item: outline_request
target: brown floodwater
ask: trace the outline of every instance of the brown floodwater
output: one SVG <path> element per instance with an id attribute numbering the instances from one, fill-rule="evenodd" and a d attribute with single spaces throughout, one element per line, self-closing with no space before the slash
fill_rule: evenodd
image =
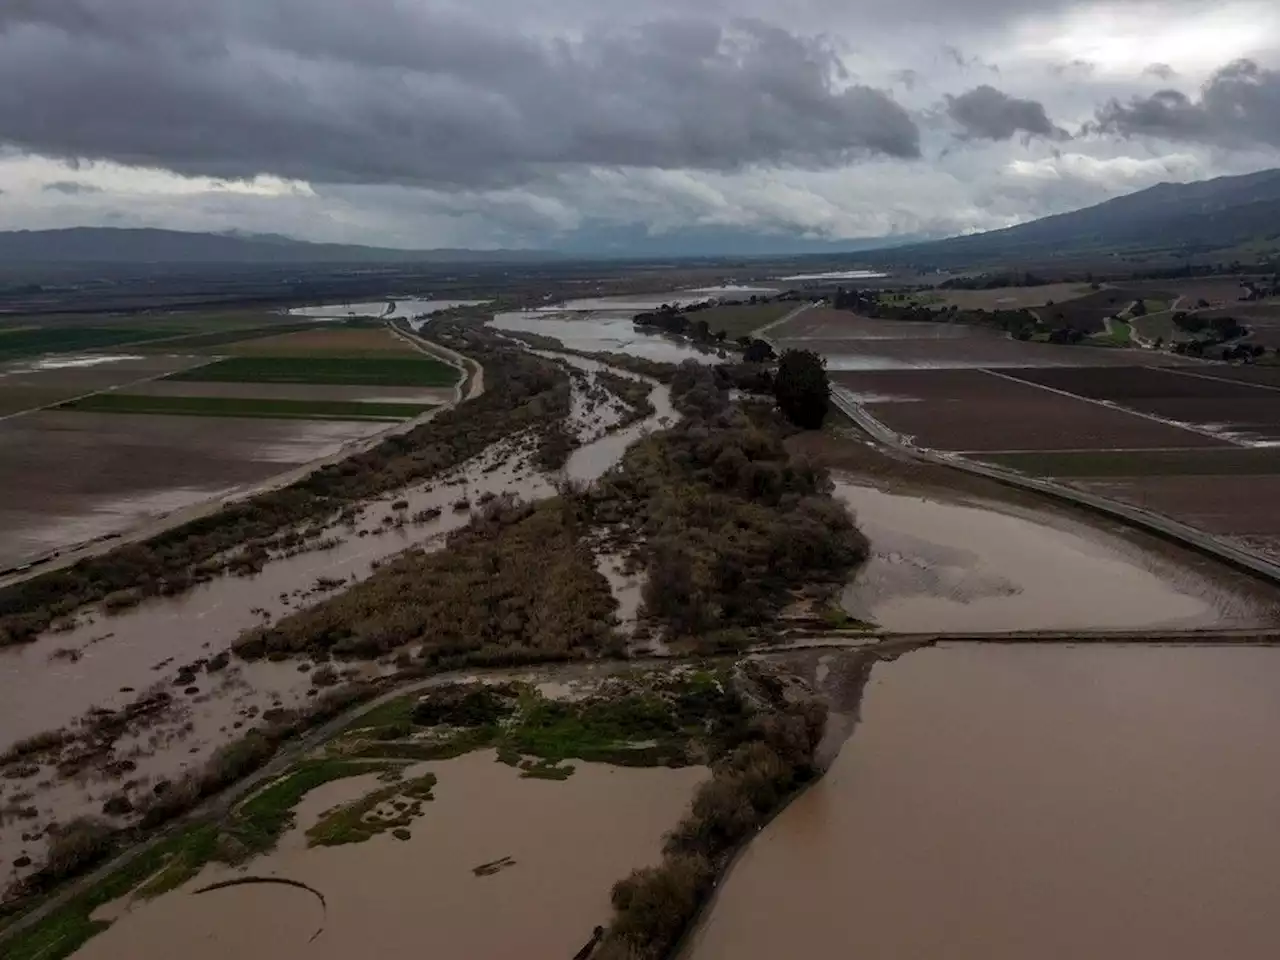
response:
<path id="1" fill-rule="evenodd" d="M 197 896 L 190 891 L 240 874 L 215 866 L 179 890 L 148 903 L 115 904 L 96 916 L 116 918 L 112 926 L 73 955 L 81 960 L 220 960 L 234 956 L 347 960 L 353 957 L 570 958 L 590 939 L 594 926 L 608 923 L 610 886 L 634 869 L 660 860 L 662 835 L 681 818 L 706 768 L 639 769 L 580 763 L 566 782 L 524 779 L 485 750 L 453 760 L 415 767 L 413 775 L 429 770 L 439 775 L 432 802 L 426 804 L 405 842 L 383 833 L 362 844 L 307 849 L 299 833 L 329 806 L 351 800 L 380 784 L 370 778 L 328 785 L 303 801 L 295 832 L 285 837 L 277 850 L 246 865 L 246 875 L 284 878 L 307 884 L 325 897 L 325 908 L 308 892 L 278 885 L 237 887 Z M 515 863 L 491 875 L 477 876 L 474 868 L 508 858 Z"/>
<path id="2" fill-rule="evenodd" d="M 453 509 L 461 499 L 475 505 L 486 496 L 510 494 L 529 501 L 554 495 L 554 483 L 533 464 L 536 436 L 520 435 L 494 445 L 445 475 L 368 503 L 355 527 L 334 526 L 324 534 L 337 540 L 327 548 L 275 560 L 253 577 L 221 577 L 175 598 L 155 599 L 113 617 L 92 612 L 71 629 L 17 648 L 0 649 L 0 751 L 22 738 L 68 725 L 94 708 L 119 709 L 153 687 L 169 691 L 176 700 L 152 725 L 117 744 L 116 756 L 136 765 L 124 774 L 61 777 L 48 765 L 24 779 L 0 783 L 0 809 L 11 804 L 37 810 L 33 820 L 0 819 L 0 863 L 9 864 L 20 855 L 42 860 L 47 825 L 85 814 L 97 815 L 126 778 L 147 784 L 201 766 L 217 746 L 242 735 L 267 709 L 299 706 L 315 693 L 309 674 L 297 662 L 234 664 L 218 675 L 198 670 L 194 684 L 178 672 L 184 665 L 227 649 L 242 631 L 317 602 L 330 593 L 316 584 L 323 577 L 332 585 L 366 578 L 378 564 L 409 548 L 440 549 L 449 533 L 470 522 L 470 511 Z M 633 440 L 674 414 L 667 388 L 654 384 L 652 399 L 658 413 L 624 430 L 612 430 L 622 410 L 610 402 L 590 411 L 582 385 L 574 381 L 574 429 L 586 442 L 573 453 L 565 472 L 574 479 L 589 483 L 611 466 Z M 586 373 L 588 390 L 601 366 L 586 359 L 567 358 Z M 440 516 L 422 524 L 410 519 L 418 510 L 440 509 Z M 624 585 L 618 584 L 624 613 L 630 597 Z M 407 509 L 391 509 L 397 500 L 405 500 Z"/>
<path id="3" fill-rule="evenodd" d="M 731 871 L 683 955 L 691 960 L 771 960 L 787 956 L 893 958 L 897 960 L 1018 960 L 1272 958 L 1280 941 L 1280 833 L 1272 827 L 1280 799 L 1280 650 L 1252 648 L 1077 648 L 959 646 L 917 652 L 874 669 L 859 723 L 829 773 L 753 840 Z"/>
<path id="4" fill-rule="evenodd" d="M 1254 595 L 1205 578 L 1201 573 L 1104 530 L 1058 516 L 995 503 L 965 503 L 916 494 L 890 492 L 837 479 L 836 496 L 849 507 L 871 544 L 872 555 L 840 598 L 846 612 L 894 631 L 926 632 L 1225 627 L 1255 625 L 1270 621 L 1273 609 Z"/>

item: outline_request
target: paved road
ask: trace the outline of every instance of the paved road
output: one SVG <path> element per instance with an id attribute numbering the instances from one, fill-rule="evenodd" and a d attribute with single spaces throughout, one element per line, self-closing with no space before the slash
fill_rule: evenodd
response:
<path id="1" fill-rule="evenodd" d="M 1029 490 L 1117 519 L 1166 539 L 1177 542 L 1273 584 L 1280 585 L 1280 565 L 1171 518 L 1095 494 L 1075 489 L 1049 479 L 1028 477 L 1005 468 L 970 461 L 955 455 L 948 455 L 914 445 L 872 416 L 842 387 L 832 387 L 832 402 L 862 429 L 881 443 L 915 459 L 948 467 L 1007 485 Z"/>

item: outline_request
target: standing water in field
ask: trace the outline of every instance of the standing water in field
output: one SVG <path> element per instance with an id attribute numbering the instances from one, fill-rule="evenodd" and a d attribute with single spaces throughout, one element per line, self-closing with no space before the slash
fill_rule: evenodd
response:
<path id="1" fill-rule="evenodd" d="M 1023 647 L 962 646 L 916 652 L 874 669 L 857 729 L 827 774 L 754 839 L 727 876 L 683 955 L 688 960 L 772 960 L 779 957 L 862 957 L 901 960 L 1128 960 L 1132 958 L 1270 960 L 1280 939 L 1280 834 L 1271 827 L 1280 801 L 1280 650 L 1251 648 Z"/>
<path id="2" fill-rule="evenodd" d="M 1140 629 L 1251 626 L 1267 619 L 1261 605 L 1242 592 L 1223 589 L 1190 568 L 1140 548 L 1128 540 L 1061 517 L 994 504 L 963 504 L 925 496 L 894 493 L 838 480 L 835 495 L 850 508 L 871 544 L 872 556 L 842 595 L 841 605 L 850 614 L 892 631 L 919 632 Z"/>

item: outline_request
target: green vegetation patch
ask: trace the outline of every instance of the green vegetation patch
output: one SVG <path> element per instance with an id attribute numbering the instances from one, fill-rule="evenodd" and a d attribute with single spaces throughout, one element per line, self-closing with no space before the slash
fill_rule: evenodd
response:
<path id="1" fill-rule="evenodd" d="M 433 799 L 432 790 L 438 780 L 432 773 L 377 790 L 352 803 L 347 804 L 329 813 L 306 832 L 309 846 L 333 846 L 362 842 L 384 832 L 405 829 L 421 814 L 423 804 Z"/>
<path id="2" fill-rule="evenodd" d="M 128 894 L 149 878 L 160 875 L 175 863 L 191 865 L 202 864 L 213 858 L 219 833 L 215 825 L 206 823 L 193 826 L 163 841 L 112 872 L 108 876 L 31 926 L 6 941 L 3 946 L 4 960 L 60 960 L 70 955 L 95 935 L 110 926 L 110 922 L 89 919 L 97 909 Z"/>
<path id="3" fill-rule="evenodd" d="M 692 320 L 706 320 L 712 335 L 723 331 L 729 340 L 735 340 L 739 337 L 749 335 L 759 328 L 780 319 L 796 307 L 796 302 L 728 304 L 711 307 L 688 314 Z"/>
<path id="4" fill-rule="evenodd" d="M 173 375 L 167 379 L 197 382 L 236 382 L 338 384 L 381 386 L 452 386 L 458 378 L 457 370 L 449 365 L 425 355 L 378 358 L 366 357 L 294 357 L 254 356 L 234 357 Z"/>
<path id="5" fill-rule="evenodd" d="M 399 420 L 410 419 L 429 409 L 433 405 L 392 402 L 322 401 L 221 397 L 189 397 L 138 395 L 104 392 L 62 404 L 59 409 L 105 413 L 224 417 L 319 420 Z"/>
<path id="6" fill-rule="evenodd" d="M 142 326 L 123 326 L 119 327 L 86 325 L 50 326 L 37 326 L 0 330 L 0 361 L 28 358 L 51 353 L 63 353 L 106 348 L 154 338 L 164 334 L 163 330 Z"/>
<path id="7" fill-rule="evenodd" d="M 1280 472 L 1280 448 L 1227 448 L 1217 449 L 1160 450 L 1144 451 L 1075 451 L 993 454 L 971 458 L 1032 475 L 1087 478 L 1156 476 L 1171 475 L 1196 476 L 1271 474 Z"/>
<path id="8" fill-rule="evenodd" d="M 626 766 L 683 766 L 696 757 L 715 756 L 740 735 L 747 718 L 737 698 L 728 692 L 727 675 L 701 671 L 674 676 L 660 675 L 607 681 L 596 694 L 575 700 L 548 699 L 528 684 L 445 684 L 423 694 L 410 695 L 378 708 L 379 721 L 391 715 L 408 718 L 399 739 L 380 739 L 383 731 L 396 728 L 383 724 L 355 725 L 329 747 L 335 756 L 426 760 L 445 759 L 482 748 L 496 748 L 500 760 L 535 778 L 564 779 L 574 771 L 563 762 L 570 759 Z"/>

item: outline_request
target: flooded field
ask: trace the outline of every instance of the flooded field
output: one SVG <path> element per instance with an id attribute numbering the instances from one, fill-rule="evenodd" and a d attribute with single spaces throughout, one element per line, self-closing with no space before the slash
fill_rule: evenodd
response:
<path id="1" fill-rule="evenodd" d="M 840 599 L 849 615 L 875 622 L 887 630 L 907 632 L 1168 628 L 1247 626 L 1268 622 L 1274 613 L 1255 598 L 1208 581 L 1200 574 L 1093 527 L 1049 515 L 988 503 L 965 503 L 881 490 L 840 480 L 835 495 L 849 507 L 871 542 L 872 556 Z"/>
<path id="2" fill-rule="evenodd" d="M 716 298 L 732 299 L 745 299 L 753 295 L 770 295 L 780 292 L 774 287 L 735 285 L 719 285 L 682 290 L 673 290 L 652 294 L 638 294 L 604 297 L 579 298 L 539 309 L 548 312 L 577 312 L 628 311 L 632 313 L 656 309 L 664 304 L 683 306 Z"/>
<path id="3" fill-rule="evenodd" d="M 5 491 L 0 526 L 6 534 L 0 547 L 0 569 L 22 563 L 94 538 L 120 533 L 176 510 L 233 493 L 237 488 L 257 484 L 292 467 L 334 454 L 348 444 L 387 429 L 379 422 L 340 422 L 110 414 L 51 410 L 26 414 L 0 422 L 0 447 L 7 452 L 0 464 L 0 490 Z"/>
<path id="4" fill-rule="evenodd" d="M 586 352 L 617 352 L 661 362 L 678 363 L 688 359 L 711 364 L 722 362 L 721 351 L 700 348 L 685 340 L 639 330 L 632 321 L 635 311 L 652 308 L 655 304 L 637 307 L 629 312 L 593 312 L 567 313 L 536 311 L 509 312 L 496 314 L 492 322 L 497 329 L 537 334 L 558 339 L 565 347 Z"/>
<path id="5" fill-rule="evenodd" d="M 298 810 L 298 826 L 273 853 L 250 862 L 243 873 L 212 867 L 179 890 L 148 903 L 116 904 L 104 909 L 116 922 L 73 956 L 84 960 L 116 958 L 212 960 L 240 954 L 255 957 L 269 941 L 272 957 L 344 960 L 367 953 L 374 940 L 378 957 L 572 957 L 610 917 L 609 888 L 632 869 L 659 861 L 662 835 L 678 821 L 707 770 L 698 767 L 639 769 L 580 763 L 566 782 L 520 777 L 520 771 L 496 761 L 492 751 L 481 751 L 453 760 L 416 766 L 408 775 L 437 774 L 431 800 L 404 840 L 385 833 L 358 844 L 307 848 L 305 832 L 330 806 L 354 800 L 380 786 L 373 776 L 336 782 L 311 793 Z M 316 892 L 278 885 L 239 886 L 193 896 L 193 890 L 239 875 L 286 878 Z"/>
<path id="6" fill-rule="evenodd" d="M 219 578 L 174 598 L 156 599 L 111 617 L 97 612 L 82 618 L 74 629 L 0 652 L 0 751 L 21 739 L 71 723 L 94 707 L 119 711 L 153 687 L 173 694 L 174 702 L 138 740 L 132 777 L 169 777 L 205 762 L 215 748 L 269 708 L 294 706 L 317 694 L 308 671 L 296 663 L 233 664 L 225 678 L 197 665 L 193 681 L 187 667 L 225 652 L 241 632 L 317 602 L 333 590 L 369 576 L 375 565 L 411 547 L 440 549 L 449 533 L 471 521 L 471 506 L 508 493 L 528 501 L 554 495 L 554 478 L 539 471 L 532 462 L 537 438 L 516 435 L 427 483 L 393 492 L 367 505 L 354 526 L 337 524 L 324 531 L 319 548 L 274 560 L 257 576 Z M 563 473 L 571 479 L 589 483 L 604 473 L 638 437 L 676 418 L 667 388 L 652 383 L 655 414 L 624 429 L 614 429 L 620 410 L 608 405 L 593 410 L 582 394 L 601 365 L 579 358 L 568 358 L 584 377 L 573 381 L 575 429 L 585 442 L 573 451 Z M 14 793 L 32 792 L 27 802 L 38 812 L 30 823 L 0 823 L 0 860 L 10 862 L 23 849 L 36 856 L 41 846 L 21 843 L 21 834 L 73 813 L 96 812 L 121 777 L 72 780 L 55 784 L 48 768 L 0 793 L 0 805 Z"/>
<path id="7" fill-rule="evenodd" d="M 357 317 L 416 317 L 462 306 L 479 305 L 487 301 L 467 300 L 441 300 L 414 298 L 391 298 L 383 300 L 293 308 L 288 312 L 292 315 L 322 319 Z"/>
<path id="8" fill-rule="evenodd" d="M 1280 754 L 1274 734 L 1280 719 L 1280 651 L 1267 649 L 956 647 L 919 651 L 874 669 L 856 730 L 826 776 L 783 812 L 740 855 L 683 956 L 691 960 L 748 960 L 790 956 L 860 956 L 916 960 L 944 957 L 1000 960 L 1157 957 L 1178 960 L 1222 956 L 1250 960 L 1272 957 L 1280 937 L 1280 893 L 1272 879 L 1280 864 L 1280 835 L 1270 828 L 1280 796 Z"/>

